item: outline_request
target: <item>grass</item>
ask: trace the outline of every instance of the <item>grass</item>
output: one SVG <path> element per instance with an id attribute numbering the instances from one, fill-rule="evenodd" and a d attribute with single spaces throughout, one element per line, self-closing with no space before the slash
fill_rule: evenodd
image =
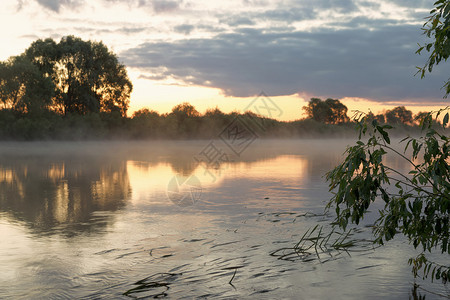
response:
<path id="1" fill-rule="evenodd" d="M 378 247 L 373 241 L 362 238 L 358 238 L 354 235 L 361 232 L 361 229 L 354 228 L 344 232 L 335 231 L 333 226 L 330 231 L 329 227 L 321 226 L 317 225 L 307 230 L 296 244 L 292 247 L 286 247 L 278 249 L 270 253 L 270 255 L 282 260 L 294 261 L 299 260 L 303 262 L 307 262 L 317 260 L 324 262 L 322 257 L 326 256 L 327 260 L 337 258 L 343 251 L 349 255 L 353 252 L 359 252 L 370 251 Z"/>

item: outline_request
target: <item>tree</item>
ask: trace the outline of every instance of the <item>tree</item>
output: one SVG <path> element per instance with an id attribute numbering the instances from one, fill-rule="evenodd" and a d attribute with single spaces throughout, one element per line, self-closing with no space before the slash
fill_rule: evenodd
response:
<path id="1" fill-rule="evenodd" d="M 11 58 L 5 62 L 0 63 L 0 101 L 4 107 L 25 113 L 36 113 L 48 108 L 51 104 L 51 100 L 54 94 L 55 87 L 51 79 L 45 76 L 39 71 L 38 67 L 31 62 L 28 58 L 22 55 Z"/>
<path id="2" fill-rule="evenodd" d="M 186 102 L 184 102 L 172 108 L 172 112 L 168 116 L 167 121 L 169 122 L 169 126 L 173 127 L 176 132 L 177 136 L 190 137 L 194 137 L 198 133 L 197 129 L 199 125 L 200 118 L 200 113 L 196 110 L 194 106 Z"/>
<path id="3" fill-rule="evenodd" d="M 58 44 L 51 39 L 37 40 L 25 51 L 25 56 L 37 67 L 44 77 L 51 78 L 56 87 L 56 95 L 53 102 L 53 108 L 65 114 L 70 113 L 85 114 L 89 112 L 110 112 L 117 111 L 125 117 L 129 104 L 129 100 L 132 89 L 132 85 L 129 79 L 124 65 L 120 64 L 115 54 L 109 51 L 107 47 L 101 42 L 84 41 L 74 36 L 66 36 Z"/>
<path id="4" fill-rule="evenodd" d="M 132 117 L 133 119 L 138 118 L 156 118 L 160 117 L 159 113 L 153 110 L 149 110 L 148 108 L 143 108 L 139 110 L 134 112 Z"/>
<path id="5" fill-rule="evenodd" d="M 337 124 L 344 123 L 349 121 L 347 114 L 348 108 L 338 100 L 332 99 L 330 98 L 324 101 L 318 98 L 311 98 L 307 106 L 303 107 L 308 117 L 322 123 L 333 124 Z"/>
<path id="6" fill-rule="evenodd" d="M 418 112 L 414 117 L 414 121 L 416 124 L 420 124 L 421 120 L 425 119 L 429 114 L 429 112 Z M 440 120 L 434 119 L 433 118 L 432 123 L 433 121 L 432 126 L 437 127 L 439 127 L 441 124 Z"/>
<path id="7" fill-rule="evenodd" d="M 386 122 L 385 115 L 381 114 L 374 115 L 370 110 L 369 112 L 366 116 L 367 120 L 371 122 L 374 120 L 375 120 L 380 124 L 384 124 Z"/>
<path id="8" fill-rule="evenodd" d="M 359 127 L 359 139 L 355 145 L 347 148 L 344 161 L 326 175 L 330 189 L 334 194 L 327 207 L 335 206 L 337 226 L 345 229 L 349 222 L 358 224 L 375 201 L 382 200 L 385 204 L 379 215 L 374 227 L 375 242 L 381 244 L 394 238 L 399 232 L 405 235 L 415 248 L 422 248 L 422 253 L 409 260 L 416 277 L 421 269 L 425 278 L 431 274 L 431 279 L 441 279 L 445 282 L 450 279 L 450 266 L 437 263 L 429 260 L 425 254 L 436 250 L 444 254 L 450 254 L 450 230 L 449 226 L 450 210 L 450 137 L 435 128 L 439 116 L 444 115 L 442 124 L 444 131 L 449 121 L 449 107 L 438 111 L 422 114 L 420 124 L 424 134 L 419 138 L 407 137 L 402 141 L 405 143 L 404 152 L 396 150 L 391 144 L 388 131 L 392 126 L 379 124 L 375 119 L 370 120 L 365 114 L 356 115 L 356 120 Z M 419 49 L 418 53 L 425 49 L 431 53 L 424 67 L 419 69 L 423 77 L 427 71 L 431 72 L 433 67 L 449 57 L 450 53 L 450 26 L 450 0 L 440 0 L 435 2 L 435 7 L 424 26 L 425 34 L 434 40 Z M 412 169 L 407 175 L 386 164 L 383 159 L 389 152 L 408 162 Z M 412 116 L 404 108 L 400 107 L 386 114 L 387 123 L 392 116 L 403 122 L 412 122 Z M 445 83 L 447 97 L 450 91 L 450 82 Z M 369 135 L 367 140 L 361 139 L 365 135 Z"/>
<path id="9" fill-rule="evenodd" d="M 194 106 L 186 102 L 179 104 L 172 108 L 172 114 L 176 116 L 180 121 L 182 121 L 187 118 L 197 117 L 201 114 L 196 110 Z"/>
<path id="10" fill-rule="evenodd" d="M 404 106 L 400 106 L 388 111 L 385 114 L 385 118 L 387 123 L 390 124 L 401 124 L 412 125 L 413 121 L 413 116 L 411 111 L 406 109 Z"/>
<path id="11" fill-rule="evenodd" d="M 350 122 L 349 121 L 349 119 L 347 115 L 347 111 L 348 111 L 347 107 L 338 100 L 329 98 L 325 102 L 331 110 L 331 116 L 329 122 L 333 124 L 337 124 Z"/>

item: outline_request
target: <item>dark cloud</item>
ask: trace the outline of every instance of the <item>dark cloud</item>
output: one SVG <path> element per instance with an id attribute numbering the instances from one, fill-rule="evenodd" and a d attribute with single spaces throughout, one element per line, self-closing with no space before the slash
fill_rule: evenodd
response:
<path id="1" fill-rule="evenodd" d="M 184 25 L 179 25 L 174 27 L 174 30 L 175 32 L 187 35 L 188 35 L 196 28 L 192 25 L 188 24 L 182 24 Z"/>
<path id="2" fill-rule="evenodd" d="M 244 25 L 254 25 L 255 23 L 256 22 L 252 19 L 246 16 L 238 15 L 226 15 L 219 17 L 219 23 L 224 23 L 232 27 L 236 27 Z"/>
<path id="3" fill-rule="evenodd" d="M 220 34 L 210 39 L 192 39 L 175 42 L 149 42 L 124 52 L 121 56 L 128 66 L 137 68 L 157 78 L 173 77 L 192 84 L 221 88 L 226 94 L 236 96 L 252 96 L 263 90 L 272 95 L 285 95 L 297 93 L 305 93 L 326 97 L 362 97 L 385 101 L 408 99 L 415 101 L 440 100 L 443 93 L 440 89 L 450 68 L 446 67 L 437 69 L 423 80 L 414 76 L 416 66 L 424 63 L 425 58 L 414 54 L 421 31 L 415 26 L 382 26 L 376 30 L 361 29 L 332 30 L 323 30 L 316 32 L 280 32 L 264 33 L 262 29 L 242 29 L 230 34 Z"/>
<path id="4" fill-rule="evenodd" d="M 392 2 L 394 2 L 398 5 L 407 7 L 412 8 L 430 8 L 431 11 L 431 6 L 434 1 L 424 0 L 396 0 Z"/>
<path id="5" fill-rule="evenodd" d="M 305 5 L 312 7 L 317 11 L 320 10 L 329 9 L 334 11 L 338 11 L 341 13 L 351 13 L 359 10 L 357 3 L 360 1 L 350 0 L 308 0 L 310 1 L 305 1 Z"/>
<path id="6" fill-rule="evenodd" d="M 400 27 L 403 23 L 399 20 L 387 19 L 369 19 L 366 17 L 359 16 L 361 17 L 348 18 L 347 20 L 342 20 L 329 23 L 328 26 L 340 28 L 346 28 L 350 29 L 355 28 L 364 28 L 369 29 L 369 28 L 373 29 L 382 28 L 388 26 L 394 26 L 399 25 Z"/>
<path id="7" fill-rule="evenodd" d="M 36 0 L 40 5 L 46 8 L 55 12 L 59 12 L 61 7 L 65 6 L 74 7 L 84 4 L 82 0 Z"/>
<path id="8" fill-rule="evenodd" d="M 168 0 L 103 0 L 104 2 L 109 3 L 123 3 L 127 4 L 131 7 L 148 7 L 152 9 L 155 13 L 165 13 L 173 11 L 179 8 L 182 1 Z M 34 0 L 42 6 L 50 10 L 55 12 L 59 12 L 62 7 L 78 7 L 83 5 L 87 2 L 84 0 Z M 18 9 L 20 10 L 23 6 L 25 4 L 24 0 L 18 0 Z"/>
<path id="9" fill-rule="evenodd" d="M 258 20 L 273 21 L 291 23 L 297 21 L 308 20 L 315 19 L 316 15 L 313 7 L 308 7 L 294 8 L 284 7 L 277 9 L 270 9 L 260 13 L 253 13 L 252 20 Z"/>
<path id="10" fill-rule="evenodd" d="M 152 3 L 154 12 L 157 13 L 165 13 L 173 11 L 179 8 L 180 4 L 180 3 L 176 1 L 164 0 L 153 0 Z"/>

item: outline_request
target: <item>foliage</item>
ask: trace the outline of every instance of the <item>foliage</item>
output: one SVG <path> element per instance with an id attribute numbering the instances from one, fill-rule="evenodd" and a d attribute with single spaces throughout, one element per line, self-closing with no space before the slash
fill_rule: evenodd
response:
<path id="1" fill-rule="evenodd" d="M 385 124 L 386 122 L 386 118 L 385 114 L 378 114 L 376 115 L 371 112 L 369 112 L 366 116 L 367 121 L 373 122 L 371 121 L 376 120 L 377 123 L 381 124 Z"/>
<path id="2" fill-rule="evenodd" d="M 58 43 L 51 39 L 37 40 L 22 55 L 10 58 L 8 61 L 0 63 L 0 101 L 4 106 L 20 112 L 27 112 L 48 109 L 64 114 L 76 113 L 81 114 L 100 112 L 112 113 L 116 111 L 125 116 L 129 105 L 129 101 L 132 85 L 129 79 L 124 65 L 120 64 L 115 54 L 109 51 L 107 47 L 101 42 L 84 41 L 74 36 L 66 36 Z"/>
<path id="3" fill-rule="evenodd" d="M 242 113 L 233 112 L 225 113 L 216 108 L 207 110 L 204 114 L 199 113 L 194 106 L 184 103 L 173 108 L 171 113 L 163 114 L 144 108 L 137 111 L 130 118 L 122 116 L 118 111 L 106 112 L 88 112 L 83 115 L 75 112 L 63 115 L 56 111 L 44 109 L 38 113 L 34 112 L 18 111 L 11 108 L 0 109 L 0 140 L 11 139 L 27 140 L 44 139 L 108 139 L 112 138 L 131 139 L 153 139 L 218 138 L 220 133 L 237 118 L 249 125 L 254 132 L 261 138 L 279 138 L 302 137 L 312 138 L 335 137 L 351 137 L 354 133 L 354 123 L 337 124 L 326 124 L 310 119 L 303 119 L 289 122 L 285 122 L 260 116 L 250 112 Z M 417 131 L 416 126 L 404 125 L 403 132 L 413 132 Z"/>
<path id="4" fill-rule="evenodd" d="M 432 41 L 422 46 L 419 45 L 419 49 L 415 52 L 419 54 L 425 49 L 430 54 L 424 66 L 418 68 L 422 78 L 425 76 L 426 72 L 432 72 L 433 67 L 443 61 L 447 60 L 450 54 L 450 38 L 449 40 L 450 32 L 450 0 L 439 0 L 434 3 L 434 9 L 430 11 L 430 16 L 428 16 L 423 27 L 424 34 L 429 38 L 432 38 Z M 444 84 L 445 92 L 445 98 L 450 92 L 450 79 Z"/>
<path id="5" fill-rule="evenodd" d="M 23 112 L 38 112 L 49 107 L 52 98 L 54 94 L 54 85 L 50 78 L 44 76 L 34 64 L 23 55 L 21 56 L 13 57 L 5 62 L 0 62 L 0 102 L 4 107 Z"/>
<path id="6" fill-rule="evenodd" d="M 198 117 L 200 114 L 195 108 L 194 106 L 186 102 L 184 102 L 172 108 L 172 114 L 176 116 L 177 118 L 181 120 L 185 119 L 189 117 Z"/>
<path id="7" fill-rule="evenodd" d="M 307 106 L 303 107 L 308 117 L 315 120 L 319 122 L 330 124 L 337 124 L 346 123 L 350 121 L 347 115 L 348 108 L 338 100 L 330 98 L 324 101 L 318 98 L 311 98 Z"/>
<path id="8" fill-rule="evenodd" d="M 386 123 L 391 124 L 412 124 L 413 122 L 413 115 L 411 111 L 406 109 L 404 106 L 400 106 L 390 110 L 389 110 L 385 113 L 385 117 Z"/>
<path id="9" fill-rule="evenodd" d="M 327 174 L 330 190 L 335 192 L 327 207 L 336 206 L 336 223 L 345 230 L 349 222 L 358 224 L 377 199 L 383 200 L 385 204 L 374 226 L 374 233 L 377 243 L 381 244 L 392 239 L 399 232 L 405 235 L 415 248 L 422 248 L 422 254 L 410 260 L 415 276 L 420 268 L 426 277 L 432 269 L 431 279 L 441 279 L 446 282 L 450 277 L 450 266 L 442 266 L 427 260 L 425 253 L 437 249 L 444 253 L 450 254 L 449 231 L 450 201 L 450 138 L 433 128 L 433 115 L 437 118 L 449 108 L 433 113 L 429 113 L 421 121 L 423 135 L 419 138 L 408 137 L 402 140 L 405 144 L 403 153 L 392 146 L 387 130 L 391 129 L 391 125 L 379 125 L 375 119 L 369 122 L 366 115 L 362 113 L 356 116 L 360 134 L 356 145 L 348 148 L 343 162 Z M 409 164 L 412 170 L 407 174 L 403 174 L 385 163 L 383 159 L 388 153 L 396 155 Z M 448 111 L 443 118 L 444 129 L 450 120 Z M 368 134 L 367 142 L 361 138 Z"/>

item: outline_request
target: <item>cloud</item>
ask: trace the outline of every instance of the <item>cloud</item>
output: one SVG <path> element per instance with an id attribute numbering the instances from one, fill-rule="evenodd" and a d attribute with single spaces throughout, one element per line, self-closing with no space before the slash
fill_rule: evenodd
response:
<path id="1" fill-rule="evenodd" d="M 176 1 L 164 0 L 153 0 L 152 3 L 154 12 L 157 13 L 165 13 L 173 11 L 179 8 L 180 3 Z"/>
<path id="2" fill-rule="evenodd" d="M 179 25 L 174 27 L 174 30 L 175 32 L 187 35 L 188 35 L 196 28 L 192 25 L 188 24 L 182 24 L 184 25 Z"/>
<path id="3" fill-rule="evenodd" d="M 232 27 L 237 27 L 243 25 L 255 25 L 255 21 L 250 18 L 246 16 L 238 15 L 225 15 L 219 18 L 220 23 L 225 23 Z"/>
<path id="4" fill-rule="evenodd" d="M 128 26 L 120 27 L 114 27 L 110 26 L 110 28 L 91 27 L 87 26 L 79 26 L 81 27 L 77 27 L 73 28 L 78 32 L 85 33 L 90 33 L 95 35 L 114 34 L 119 34 L 128 36 L 143 32 L 144 32 L 149 29 L 145 27 L 126 27 Z"/>
<path id="5" fill-rule="evenodd" d="M 407 99 L 419 102 L 428 99 L 440 99 L 444 92 L 439 89 L 447 78 L 449 67 L 441 65 L 423 80 L 413 76 L 417 66 L 423 65 L 426 57 L 413 54 L 421 37 L 420 26 L 432 5 L 428 0 L 245 0 L 225 4 L 213 1 L 207 3 L 197 0 L 98 0 L 94 2 L 82 0 L 17 0 L 20 7 L 34 1 L 51 11 L 61 12 L 62 8 L 85 5 L 72 15 L 69 10 L 63 10 L 64 26 L 48 28 L 49 32 L 59 35 L 66 32 L 90 33 L 103 40 L 115 36 L 114 41 L 128 42 L 120 48 L 131 46 L 121 53 L 121 58 L 127 65 L 141 70 L 142 78 L 153 80 L 175 79 L 190 84 L 220 88 L 226 94 L 236 96 L 249 96 L 257 94 L 262 90 L 271 95 L 285 95 L 299 93 L 327 97 L 358 97 L 389 101 Z M 129 9 L 130 21 L 125 24 L 106 18 L 102 26 L 97 26 L 92 20 L 102 21 L 102 12 L 90 20 L 82 19 L 83 10 L 116 7 Z M 148 13 L 149 18 L 142 17 L 141 13 Z M 139 18 L 133 18 L 135 12 L 139 12 Z"/>
<path id="6" fill-rule="evenodd" d="M 395 0 L 393 2 L 400 6 L 408 7 L 421 8 L 430 8 L 431 4 L 430 1 L 426 0 Z"/>
<path id="7" fill-rule="evenodd" d="M 144 73 L 159 78 L 175 78 L 190 84 L 220 88 L 225 94 L 235 96 L 253 96 L 263 90 L 271 96 L 304 93 L 325 97 L 357 97 L 374 99 L 380 101 L 391 101 L 401 99 L 407 99 L 411 101 L 441 101 L 442 92 L 440 89 L 450 68 L 446 67 L 438 69 L 424 80 L 414 77 L 415 66 L 423 64 L 425 58 L 414 54 L 421 31 L 415 26 L 409 25 L 387 25 L 376 30 L 360 28 L 340 30 L 325 30 L 310 32 L 291 31 L 266 33 L 263 29 L 241 29 L 233 33 L 223 33 L 209 39 L 187 39 L 174 42 L 157 41 L 145 43 L 120 54 L 128 66 L 140 69 Z"/>
<path id="8" fill-rule="evenodd" d="M 177 10 L 182 2 L 183 1 L 167 0 L 104 0 L 98 1 L 99 2 L 103 2 L 107 4 L 115 4 L 120 3 L 127 4 L 130 8 L 137 7 L 144 7 L 149 6 L 156 13 L 165 13 Z M 87 2 L 84 0 L 34 0 L 39 4 L 44 7 L 54 12 L 59 13 L 62 7 L 79 7 L 85 5 Z M 17 6 L 20 11 L 23 7 L 26 2 L 25 0 L 17 0 L 18 5 Z"/>
<path id="9" fill-rule="evenodd" d="M 59 12 L 61 8 L 61 7 L 66 6 L 74 7 L 79 6 L 83 4 L 83 0 L 36 0 L 40 5 L 55 12 Z"/>

